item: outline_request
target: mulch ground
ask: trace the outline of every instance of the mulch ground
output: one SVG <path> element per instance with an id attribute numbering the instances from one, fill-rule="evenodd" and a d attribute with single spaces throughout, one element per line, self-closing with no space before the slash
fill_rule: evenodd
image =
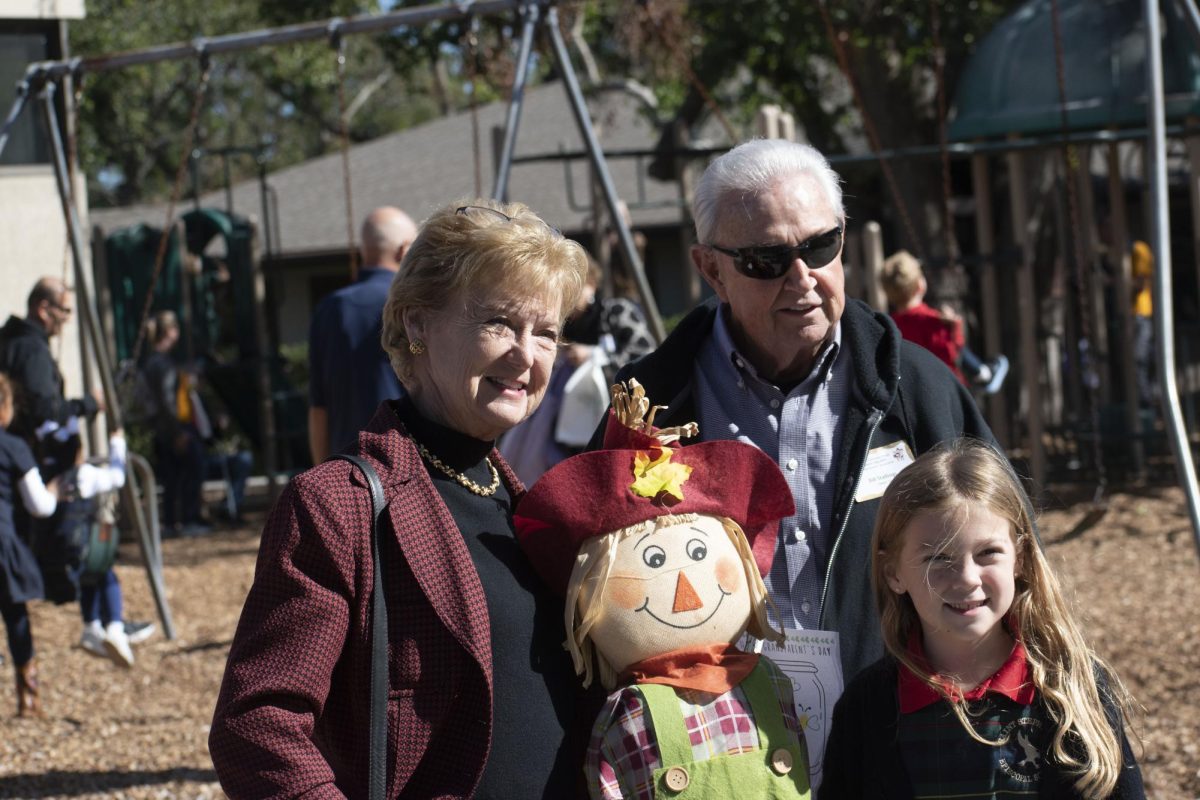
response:
<path id="1" fill-rule="evenodd" d="M 206 748 L 209 723 L 230 640 L 253 573 L 259 526 L 253 524 L 202 538 L 164 541 L 165 580 L 176 630 L 173 642 L 158 635 L 136 648 L 137 664 L 125 672 L 76 648 L 80 625 L 75 607 L 34 603 L 32 612 L 48 717 L 39 721 L 14 719 L 11 664 L 0 667 L 7 688 L 0 690 L 0 798 L 222 798 Z M 1200 796 L 1200 569 L 1181 490 L 1153 489 L 1113 495 L 1106 513 L 1098 519 L 1084 502 L 1044 513 L 1043 540 L 1099 653 L 1114 665 L 1143 709 L 1134 722 L 1149 797 L 1160 800 L 1194 800 Z M 154 607 L 136 548 L 125 550 L 118 572 L 125 590 L 128 619 L 154 619 Z"/>

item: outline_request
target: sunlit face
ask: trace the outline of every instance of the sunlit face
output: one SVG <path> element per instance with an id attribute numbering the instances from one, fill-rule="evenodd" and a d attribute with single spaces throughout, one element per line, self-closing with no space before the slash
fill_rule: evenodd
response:
<path id="1" fill-rule="evenodd" d="M 733 336 L 738 346 L 764 377 L 782 383 L 799 381 L 808 375 L 822 346 L 829 340 L 845 306 L 844 275 L 841 254 L 824 266 L 812 269 L 798 256 L 787 273 L 773 280 L 752 279 L 736 271 L 731 257 L 698 244 L 692 251 L 693 262 L 722 302 L 730 305 Z M 738 203 L 727 201 L 711 243 L 730 249 L 758 246 L 796 245 L 836 227 L 842 220 L 814 177 L 801 175 L 784 179 L 765 192 Z"/>
<path id="2" fill-rule="evenodd" d="M 405 326 L 409 339 L 419 339 L 426 345 L 426 352 L 412 357 L 414 381 L 406 387 L 413 401 L 425 416 L 457 431 L 484 441 L 493 440 L 532 414 L 544 395 L 557 351 L 560 323 L 561 295 L 556 291 L 521 299 L 495 292 L 481 291 L 467 298 L 458 298 L 436 311 L 410 314 Z"/>
<path id="3" fill-rule="evenodd" d="M 61 333 L 73 311 L 73 294 L 69 291 L 64 291 L 56 301 L 45 301 L 43 305 L 44 310 L 41 316 L 48 336 L 53 337 Z"/>
<path id="4" fill-rule="evenodd" d="M 899 594 L 908 594 L 920 618 L 925 649 L 935 668 L 943 668 L 937 662 L 944 657 L 956 662 L 961 656 L 982 650 L 1003 650 L 1012 643 L 1001 622 L 1012 606 L 1015 594 L 1016 555 L 1010 522 L 982 507 L 969 505 L 945 511 L 923 512 L 913 518 L 902 533 L 903 545 L 895 562 L 885 570 L 890 589 Z"/>
<path id="5" fill-rule="evenodd" d="M 619 542 L 610 576 L 599 601 L 601 613 L 590 634 L 594 644 L 617 671 L 646 658 L 682 648 L 708 644 L 734 642 L 746 628 L 751 614 L 751 597 L 742 560 L 719 519 L 703 515 L 695 520 L 628 537 Z"/>

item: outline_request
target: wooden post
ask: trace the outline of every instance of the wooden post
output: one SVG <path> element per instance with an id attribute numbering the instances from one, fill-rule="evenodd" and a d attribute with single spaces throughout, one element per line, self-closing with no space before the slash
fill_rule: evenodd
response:
<path id="1" fill-rule="evenodd" d="M 678 185 L 681 213 L 679 233 L 682 262 L 679 266 L 683 271 L 686 303 L 689 309 L 700 302 L 703 289 L 702 278 L 692 262 L 690 253 L 692 244 L 695 242 L 693 217 L 690 210 L 693 189 L 691 164 L 687 158 L 679 156 L 675 158 L 675 171 L 678 178 Z M 686 124 L 681 121 L 675 121 L 672 128 L 674 144 L 677 150 L 684 150 L 690 142 Z"/>
<path id="2" fill-rule="evenodd" d="M 1197 290 L 1200 291 L 1200 137 L 1194 134 L 1186 137 L 1185 142 L 1189 163 L 1188 177 L 1189 195 L 1192 218 L 1192 229 L 1194 261 Z M 1190 116 L 1187 121 L 1188 128 L 1194 130 L 1196 126 L 1200 126 L 1200 120 Z"/>
<path id="3" fill-rule="evenodd" d="M 767 104 L 760 107 L 755 118 L 755 129 L 759 137 L 770 139 L 780 138 L 780 120 L 781 108 L 777 105 Z"/>
<path id="4" fill-rule="evenodd" d="M 1027 188 L 1022 153 L 1013 150 L 1006 155 L 1009 176 L 1011 212 L 1014 238 L 1021 251 L 1021 262 L 1017 274 L 1018 309 L 1027 317 L 1019 321 L 1020 356 L 1022 372 L 1022 384 L 1027 400 L 1026 414 L 1030 471 L 1033 482 L 1031 494 L 1037 498 L 1045 488 L 1046 466 L 1043 433 L 1037 334 L 1039 301 L 1036 295 L 1033 271 L 1034 247 L 1029 227 Z"/>
<path id="5" fill-rule="evenodd" d="M 273 506 L 282 488 L 277 482 L 280 461 L 279 456 L 274 400 L 270 376 L 270 347 L 266 319 L 266 281 L 262 267 L 257 225 L 251 222 L 251 261 L 250 265 L 254 298 L 254 334 L 257 353 L 257 378 L 262 426 L 261 431 L 264 446 L 263 465 L 266 473 L 269 504 Z"/>
<path id="6" fill-rule="evenodd" d="M 1104 273 L 1099 264 L 1093 184 L 1090 169 L 1092 149 L 1088 146 L 1082 145 L 1077 148 L 1080 166 L 1076 171 L 1079 221 L 1079 230 L 1075 233 L 1081 237 L 1079 244 L 1082 249 L 1086 273 L 1085 277 L 1090 288 L 1086 301 L 1090 303 L 1091 351 L 1092 362 L 1099 380 L 1098 401 L 1102 408 L 1112 402 L 1112 385 L 1109 365 L 1110 345 L 1104 291 Z"/>
<path id="7" fill-rule="evenodd" d="M 1134 356 L 1133 339 L 1131 262 L 1124 185 L 1121 173 L 1119 146 L 1115 141 L 1107 145 L 1108 187 L 1110 214 L 1109 232 L 1110 262 L 1114 275 L 1115 311 L 1117 315 L 1120 333 L 1121 375 L 1125 425 L 1129 434 L 1135 477 L 1140 480 L 1145 478 L 1145 455 L 1139 411 L 1140 402 Z"/>
<path id="8" fill-rule="evenodd" d="M 982 323 L 984 339 L 984 356 L 990 358 L 1002 352 L 999 317 L 1000 311 L 995 260 L 995 233 L 987 155 L 977 153 L 972 156 L 972 181 L 975 204 L 975 222 L 978 252 L 983 260 L 980 276 Z M 998 442 L 1006 448 L 1010 446 L 1009 422 L 1005 392 L 998 392 L 987 397 L 988 422 Z"/>
<path id="9" fill-rule="evenodd" d="M 878 222 L 872 220 L 865 223 L 862 230 L 861 242 L 862 248 L 862 274 L 867 302 L 876 310 L 886 313 L 889 307 L 879 279 L 884 259 L 881 227 Z"/>

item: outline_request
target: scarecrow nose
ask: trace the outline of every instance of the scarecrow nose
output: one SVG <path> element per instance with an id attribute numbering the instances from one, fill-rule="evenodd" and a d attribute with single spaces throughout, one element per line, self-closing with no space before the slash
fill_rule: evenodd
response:
<path id="1" fill-rule="evenodd" d="M 685 574 L 681 571 L 678 575 L 673 607 L 673 612 L 677 613 L 695 610 L 703 607 L 703 603 Z"/>

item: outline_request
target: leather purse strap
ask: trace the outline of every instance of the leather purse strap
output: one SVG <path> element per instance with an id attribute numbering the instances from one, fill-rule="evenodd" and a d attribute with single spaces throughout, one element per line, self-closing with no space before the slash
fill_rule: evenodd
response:
<path id="1" fill-rule="evenodd" d="M 379 539 L 379 523 L 386 506 L 383 488 L 376 472 L 365 459 L 345 454 L 336 454 L 326 460 L 345 460 L 357 467 L 365 478 L 369 489 L 372 508 L 371 543 L 373 574 L 371 637 L 370 723 L 369 734 L 369 800 L 384 800 L 386 791 L 387 761 L 388 620 L 383 585 Z"/>

